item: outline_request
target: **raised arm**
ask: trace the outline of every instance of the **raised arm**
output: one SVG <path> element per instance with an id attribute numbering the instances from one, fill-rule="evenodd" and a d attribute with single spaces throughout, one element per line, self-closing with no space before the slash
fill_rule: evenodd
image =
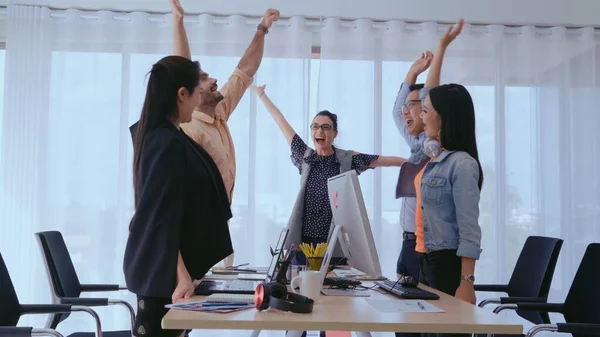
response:
<path id="1" fill-rule="evenodd" d="M 189 59 L 192 57 L 188 39 L 183 20 L 184 15 L 184 11 L 181 5 L 179 0 L 170 0 L 172 6 L 174 37 L 174 55 L 179 56 L 185 57 Z"/>
<path id="2" fill-rule="evenodd" d="M 418 139 L 414 136 L 409 134 L 407 125 L 403 115 L 405 102 L 410 93 L 410 86 L 416 84 L 416 81 L 419 75 L 425 71 L 430 65 L 434 55 L 429 51 L 425 51 L 411 66 L 403 83 L 402 83 L 394 104 L 392 115 L 398 129 L 410 148 Z"/>
<path id="3" fill-rule="evenodd" d="M 450 26 L 446 32 L 442 37 L 437 51 L 433 58 L 430 71 L 429 71 L 425 85 L 426 88 L 435 87 L 440 85 L 440 77 L 442 65 L 443 60 L 445 52 L 449 44 L 460 34 L 464 24 L 464 19 L 460 19 L 456 26 Z"/>
<path id="4" fill-rule="evenodd" d="M 390 156 L 380 156 L 372 162 L 369 166 L 373 168 L 378 167 L 390 167 L 394 166 L 397 167 L 402 165 L 406 160 L 405 158 Z"/>
<path id="5" fill-rule="evenodd" d="M 265 14 L 261 22 L 257 28 L 257 30 L 249 46 L 240 60 L 237 67 L 243 72 L 250 77 L 254 77 L 261 63 L 263 56 L 265 35 L 267 34 L 273 23 L 279 19 L 279 11 L 275 9 L 268 9 Z"/>
<path id="6" fill-rule="evenodd" d="M 256 93 L 261 100 L 265 105 L 271 115 L 276 122 L 282 132 L 288 143 L 288 145 L 291 145 L 295 134 L 296 134 L 295 130 L 290 125 L 281 112 L 273 103 L 265 93 L 265 85 L 261 86 L 252 86 L 252 88 Z"/>
<path id="7" fill-rule="evenodd" d="M 385 156 L 375 155 L 371 155 L 355 152 L 354 151 L 352 161 L 352 168 L 357 170 L 357 173 L 361 173 L 365 170 L 380 167 L 401 166 L 406 160 L 406 159 L 399 157 Z"/>

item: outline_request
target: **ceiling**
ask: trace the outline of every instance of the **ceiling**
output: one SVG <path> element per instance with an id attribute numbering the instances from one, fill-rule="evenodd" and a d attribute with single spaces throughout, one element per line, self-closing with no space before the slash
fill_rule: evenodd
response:
<path id="1" fill-rule="evenodd" d="M 425 21 L 454 22 L 461 16 L 471 23 L 522 24 L 544 25 L 591 26 L 600 27 L 600 0 L 390 0 L 219 0 L 209 1 L 201 0 L 180 0 L 187 13 L 236 14 L 255 16 L 261 16 L 268 6 L 279 9 L 283 17 L 297 16 L 318 17 L 365 18 L 380 20 L 400 19 L 408 21 Z M 122 11 L 169 12 L 169 0 L 0 0 L 2 6 L 10 3 L 45 6 L 55 8 L 73 8 L 97 10 L 101 9 Z"/>

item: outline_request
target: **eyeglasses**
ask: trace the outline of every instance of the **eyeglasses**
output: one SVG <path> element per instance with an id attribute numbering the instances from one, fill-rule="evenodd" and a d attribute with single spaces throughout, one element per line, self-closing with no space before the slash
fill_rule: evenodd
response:
<path id="1" fill-rule="evenodd" d="M 414 106 L 417 104 L 421 104 L 421 101 L 419 100 L 411 100 L 403 104 L 403 110 L 405 109 L 409 110 Z"/>
<path id="2" fill-rule="evenodd" d="M 328 132 L 326 131 L 330 131 L 334 128 L 330 125 L 329 124 L 325 124 L 321 125 L 314 123 L 310 126 L 312 130 L 318 130 L 320 127 L 323 131 Z"/>

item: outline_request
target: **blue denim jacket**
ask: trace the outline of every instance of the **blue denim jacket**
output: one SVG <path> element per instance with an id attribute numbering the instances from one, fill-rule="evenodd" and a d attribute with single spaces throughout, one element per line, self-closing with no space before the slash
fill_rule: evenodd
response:
<path id="1" fill-rule="evenodd" d="M 478 186 L 479 174 L 479 167 L 477 161 L 465 152 L 444 150 L 438 157 L 428 163 L 425 167 L 420 187 L 423 212 L 423 224 L 425 248 L 427 252 L 445 249 L 457 249 L 457 256 L 479 259 L 481 252 L 481 229 L 478 222 L 480 193 Z"/>
<path id="2" fill-rule="evenodd" d="M 409 135 L 403 115 L 403 105 L 405 102 L 407 97 L 410 93 L 410 84 L 402 83 L 395 102 L 392 114 L 397 127 L 402 137 L 410 148 L 411 153 L 407 161 L 414 163 L 419 163 L 425 156 L 423 149 L 423 144 L 426 138 L 425 134 L 423 132 L 417 136 Z M 400 214 L 400 223 L 403 230 L 407 232 L 414 232 L 416 227 L 415 218 L 416 198 L 412 197 L 406 197 L 402 199 Z"/>

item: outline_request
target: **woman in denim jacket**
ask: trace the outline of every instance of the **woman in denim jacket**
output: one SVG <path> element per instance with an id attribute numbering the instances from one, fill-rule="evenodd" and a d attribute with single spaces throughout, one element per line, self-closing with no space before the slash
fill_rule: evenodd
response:
<path id="1" fill-rule="evenodd" d="M 433 59 L 424 90 L 420 92 L 424 99 L 421 117 L 424 123 L 426 136 L 439 142 L 440 150 L 430 154 L 432 158 L 415 180 L 420 196 L 423 219 L 423 236 L 426 253 L 418 254 L 421 269 L 420 282 L 473 304 L 476 300 L 473 286 L 475 262 L 481 255 L 481 229 L 478 223 L 480 191 L 483 183 L 483 173 L 479 162 L 476 142 L 474 105 L 470 95 L 464 86 L 457 84 L 439 85 L 440 72 L 445 49 L 461 31 L 463 24 L 462 19 L 455 28 L 450 27 L 441 39 L 439 48 Z"/>

